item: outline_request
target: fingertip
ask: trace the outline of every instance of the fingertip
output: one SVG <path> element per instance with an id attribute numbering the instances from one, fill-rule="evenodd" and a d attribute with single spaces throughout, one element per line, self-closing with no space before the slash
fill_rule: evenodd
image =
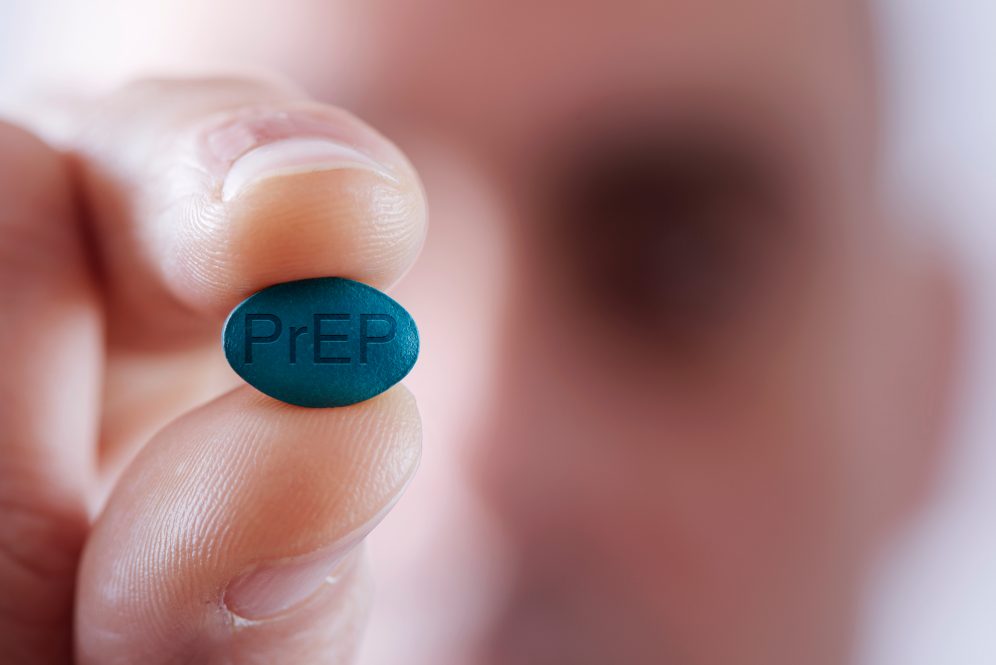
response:
<path id="1" fill-rule="evenodd" d="M 250 294 L 276 283 L 321 276 L 338 276 L 360 281 L 382 289 L 391 285 L 412 265 L 421 248 L 425 233 L 425 204 L 420 185 L 411 176 L 395 181 L 371 169 L 352 166 L 270 176 L 250 184 L 241 194 L 225 204 L 223 226 L 192 239 L 191 251 L 182 252 L 186 291 L 204 300 L 204 305 L 222 315 Z"/>
<path id="2" fill-rule="evenodd" d="M 414 401 L 405 389 L 394 389 L 366 402 L 337 409 L 308 409 L 284 404 L 243 386 L 169 425 L 146 446 L 122 477 L 89 541 L 81 566 L 79 610 L 82 662 L 136 661 L 155 651 L 161 660 L 207 657 L 206 652 L 231 649 L 254 633 L 231 633 L 232 616 L 253 622 L 292 613 L 300 630 L 312 628 L 310 621 L 338 619 L 349 625 L 359 604 L 308 600 L 334 569 L 344 561 L 397 500 L 417 467 L 421 432 Z M 314 606 L 326 608 L 317 616 Z M 270 633 L 269 642 L 281 639 Z"/>
<path id="3" fill-rule="evenodd" d="M 423 187 L 411 164 L 394 144 L 348 112 L 311 102 L 291 101 L 243 106 L 205 119 L 192 130 L 194 151 L 211 180 L 210 203 L 204 208 L 206 223 L 195 223 L 187 237 L 193 244 L 182 254 L 189 259 L 184 266 L 193 291 L 212 299 L 217 308 L 226 310 L 253 292 L 275 283 L 313 277 L 341 275 L 384 289 L 400 277 L 413 262 L 423 243 L 426 226 L 426 205 Z"/>
<path id="4" fill-rule="evenodd" d="M 276 283 L 309 277 L 342 276 L 386 288 L 410 267 L 421 246 L 427 224 L 423 188 L 410 164 L 392 143 L 348 112 L 311 101 L 291 89 L 261 81 L 198 80 L 194 81 L 150 81 L 132 85 L 105 101 L 79 140 L 77 153 L 85 202 L 89 205 L 108 293 L 109 338 L 116 345 L 155 349 L 203 344 L 232 307 L 257 290 Z"/>

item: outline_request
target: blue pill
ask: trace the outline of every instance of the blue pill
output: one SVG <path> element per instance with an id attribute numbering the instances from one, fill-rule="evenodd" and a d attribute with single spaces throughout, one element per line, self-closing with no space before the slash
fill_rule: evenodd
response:
<path id="1" fill-rule="evenodd" d="M 400 381 L 413 367 L 419 351 L 419 336 L 413 319 L 397 302 L 375 288 L 349 279 L 329 277 L 281 283 L 259 291 L 234 308 L 224 325 L 223 344 L 227 360 L 238 375 L 260 391 L 281 401 L 304 407 L 332 407 L 353 404 L 376 396 Z"/>

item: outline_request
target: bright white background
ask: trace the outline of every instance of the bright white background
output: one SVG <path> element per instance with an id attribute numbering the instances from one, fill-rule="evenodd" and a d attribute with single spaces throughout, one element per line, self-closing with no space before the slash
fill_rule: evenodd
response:
<path id="1" fill-rule="evenodd" d="M 864 665 L 996 665 L 996 0 L 885 0 L 882 5 L 891 86 L 893 157 L 901 193 L 915 212 L 932 215 L 952 234 L 963 257 L 969 286 L 970 343 L 963 406 L 954 448 L 938 499 L 929 513 L 888 565 L 870 612 Z"/>

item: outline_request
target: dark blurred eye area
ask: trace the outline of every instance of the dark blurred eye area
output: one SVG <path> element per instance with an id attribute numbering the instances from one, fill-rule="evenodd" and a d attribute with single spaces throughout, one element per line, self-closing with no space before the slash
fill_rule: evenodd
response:
<path id="1" fill-rule="evenodd" d="M 676 137 L 644 132 L 635 135 L 607 137 L 576 152 L 562 169 L 559 186 L 552 188 L 558 239 L 567 254 L 569 278 L 587 305 L 610 317 L 613 324 L 679 338 L 696 336 L 725 322 L 747 305 L 771 254 L 769 250 L 783 238 L 788 217 L 785 185 L 774 166 L 756 146 L 707 133 L 689 133 Z"/>

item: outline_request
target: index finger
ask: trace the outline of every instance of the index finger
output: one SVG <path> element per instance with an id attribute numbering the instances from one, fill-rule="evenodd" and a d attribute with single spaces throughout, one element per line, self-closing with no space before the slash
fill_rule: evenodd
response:
<path id="1" fill-rule="evenodd" d="M 288 86 L 258 81 L 216 79 L 195 81 L 149 81 L 129 86 L 93 107 L 73 144 L 108 299 L 110 341 L 130 346 L 153 347 L 182 345 L 213 337 L 227 311 L 252 292 L 278 282 L 327 275 L 346 277 L 384 288 L 397 279 L 415 259 L 425 234 L 426 213 L 422 186 L 406 158 L 388 140 L 347 112 L 312 101 Z"/>

